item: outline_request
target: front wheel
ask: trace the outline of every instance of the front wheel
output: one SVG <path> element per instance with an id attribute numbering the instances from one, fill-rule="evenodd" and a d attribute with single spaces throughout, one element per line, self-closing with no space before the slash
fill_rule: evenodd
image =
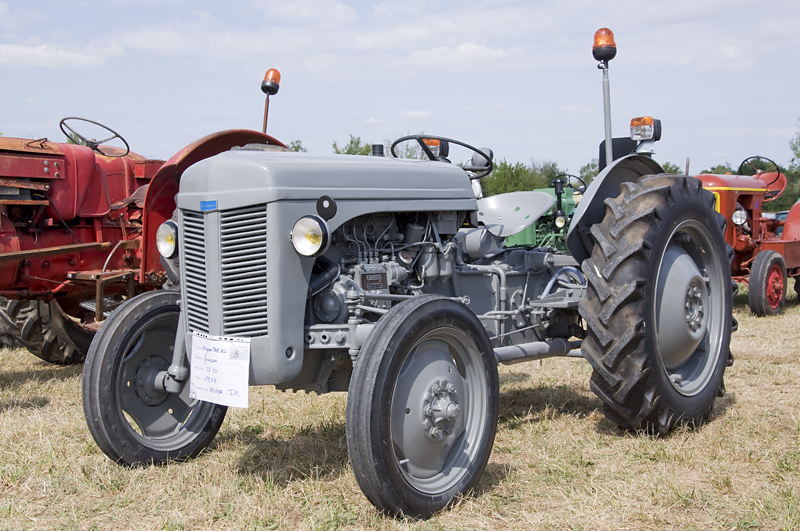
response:
<path id="1" fill-rule="evenodd" d="M 758 316 L 776 315 L 782 312 L 785 306 L 786 297 L 787 273 L 784 259 L 778 252 L 770 250 L 758 252 L 753 262 L 749 279 L 748 301 L 751 311 Z"/>
<path id="2" fill-rule="evenodd" d="M 168 393 L 158 386 L 172 360 L 172 351 L 179 320 L 179 294 L 165 291 L 152 291 L 133 298 L 121 305 L 104 323 L 92 342 L 85 363 L 82 381 L 82 394 L 85 417 L 91 434 L 102 451 L 113 461 L 129 465 L 158 464 L 194 457 L 210 444 L 224 420 L 226 407 L 189 398 L 188 381 L 179 394 Z"/>
<path id="3" fill-rule="evenodd" d="M 732 297 L 730 271 L 724 239 L 724 218 L 714 211 L 714 195 L 702 189 L 698 179 L 677 175 L 644 176 L 636 183 L 623 183 L 620 196 L 606 200 L 606 217 L 590 229 L 595 241 L 591 257 L 581 265 L 590 286 L 578 310 L 587 323 L 587 337 L 582 346 L 584 356 L 592 366 L 591 388 L 602 401 L 604 415 L 622 427 L 666 435 L 677 423 L 698 426 L 710 417 L 714 399 L 724 392 L 723 375 L 730 358 L 729 344 L 732 325 Z"/>
<path id="4" fill-rule="evenodd" d="M 400 303 L 379 321 L 362 348 L 351 381 L 347 404 L 347 443 L 350 462 L 359 485 L 370 502 L 382 511 L 417 518 L 428 518 L 474 488 L 486 466 L 494 440 L 498 413 L 499 388 L 496 362 L 487 334 L 475 315 L 460 303 L 439 296 L 425 295 Z"/>

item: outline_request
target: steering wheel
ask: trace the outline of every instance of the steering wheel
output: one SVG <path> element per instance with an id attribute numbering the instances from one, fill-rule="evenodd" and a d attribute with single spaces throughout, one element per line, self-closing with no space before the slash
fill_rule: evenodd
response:
<path id="1" fill-rule="evenodd" d="M 122 157 L 130 153 L 129 145 L 123 137 L 108 127 L 95 121 L 77 117 L 68 117 L 60 120 L 59 125 L 62 132 L 69 140 L 74 140 L 73 135 L 77 137 L 88 147 L 97 153 L 109 157 Z M 69 120 L 85 122 L 95 125 L 112 133 L 112 136 L 101 140 L 88 139 L 79 133 L 71 126 L 66 122 Z M 119 138 L 125 145 L 126 150 L 123 154 L 106 152 L 102 151 L 99 146 L 114 139 Z"/>
<path id="2" fill-rule="evenodd" d="M 739 175 L 743 175 L 742 170 L 745 164 L 749 166 L 754 170 L 756 175 L 765 171 L 755 167 L 755 166 L 751 161 L 758 159 L 764 160 L 770 162 L 775 167 L 777 174 L 774 180 L 766 184 L 769 186 L 777 182 L 780 177 L 782 172 L 779 166 L 775 162 L 768 158 L 761 156 L 753 156 L 745 159 L 740 165 L 737 174 Z"/>
<path id="3" fill-rule="evenodd" d="M 469 177 L 473 180 L 480 179 L 490 174 L 493 169 L 493 163 L 490 156 L 482 150 L 460 141 L 444 137 L 425 135 L 409 135 L 398 139 L 393 142 L 390 147 L 390 152 L 394 158 L 399 158 L 395 149 L 398 144 L 410 140 L 415 140 L 420 146 L 422 150 L 428 158 L 433 161 L 443 161 L 450 162 L 443 156 L 437 157 L 425 142 L 425 140 L 437 140 L 441 142 L 456 144 L 466 148 L 473 152 L 472 161 L 472 165 L 466 166 L 460 166 L 465 172 L 473 172 L 474 174 Z M 484 165 L 477 164 L 484 161 Z"/>
<path id="4" fill-rule="evenodd" d="M 585 191 L 586 187 L 585 181 L 578 176 L 566 173 L 562 173 L 557 175 L 555 179 L 551 182 L 551 186 L 555 181 L 555 180 L 562 177 L 566 177 L 567 179 L 564 184 L 576 190 L 573 179 L 581 182 L 581 184 Z"/>

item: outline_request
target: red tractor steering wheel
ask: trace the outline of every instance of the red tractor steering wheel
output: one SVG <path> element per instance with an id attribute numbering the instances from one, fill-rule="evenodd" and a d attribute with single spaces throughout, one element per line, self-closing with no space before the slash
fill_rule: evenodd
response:
<path id="1" fill-rule="evenodd" d="M 76 137 L 85 145 L 97 153 L 109 157 L 122 157 L 130 153 L 129 145 L 123 137 L 108 127 L 95 121 L 77 117 L 69 117 L 62 119 L 59 123 L 60 129 L 69 140 L 74 141 Z M 94 125 L 106 130 L 113 135 L 102 140 L 88 139 L 79 133 L 66 122 L 72 120 L 86 122 Z M 112 146 L 107 146 L 106 151 L 100 150 L 101 145 L 114 139 L 117 138 L 125 145 L 125 149 L 124 153 L 119 153 L 120 148 L 115 148 Z M 109 151 L 111 147 L 114 151 Z"/>

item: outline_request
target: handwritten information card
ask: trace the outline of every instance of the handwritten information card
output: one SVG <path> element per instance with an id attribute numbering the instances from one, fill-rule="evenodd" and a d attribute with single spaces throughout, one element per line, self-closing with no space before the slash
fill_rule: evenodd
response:
<path id="1" fill-rule="evenodd" d="M 190 398 L 228 406 L 248 408 L 248 401 L 250 352 L 250 338 L 219 337 L 193 332 L 191 358 Z"/>

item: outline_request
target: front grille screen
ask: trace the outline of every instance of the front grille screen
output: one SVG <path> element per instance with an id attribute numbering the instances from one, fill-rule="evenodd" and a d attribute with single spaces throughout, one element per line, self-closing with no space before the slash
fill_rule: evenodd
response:
<path id="1" fill-rule="evenodd" d="M 253 337 L 268 334 L 267 301 L 267 229 L 266 204 L 220 212 L 218 235 L 210 215 L 189 211 L 182 211 L 184 258 L 184 277 L 182 281 L 186 302 L 188 324 L 191 330 L 209 333 L 220 328 L 222 335 L 231 336 Z M 210 304 L 221 304 L 221 327 L 209 326 L 209 316 L 216 313 L 208 310 Z M 219 268 L 207 266 L 207 260 L 215 260 L 217 245 L 219 249 Z"/>

